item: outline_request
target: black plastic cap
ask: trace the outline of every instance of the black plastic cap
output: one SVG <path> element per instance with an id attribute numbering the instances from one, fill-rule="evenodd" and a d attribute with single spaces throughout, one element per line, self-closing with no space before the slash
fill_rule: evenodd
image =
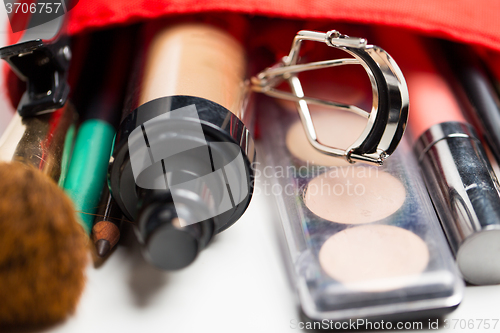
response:
<path id="1" fill-rule="evenodd" d="M 189 218 L 189 213 L 194 213 L 192 209 L 184 213 L 186 219 L 180 218 L 177 210 L 168 193 L 160 193 L 164 196 L 154 196 L 151 198 L 145 197 L 146 202 L 144 208 L 140 211 L 138 228 L 142 245 L 142 249 L 144 256 L 148 262 L 157 267 L 164 270 L 175 270 L 183 268 L 192 263 L 196 258 L 198 253 L 206 247 L 214 235 L 214 221 L 210 219 L 191 224 L 185 225 Z M 193 207 L 196 212 L 196 206 L 194 203 L 188 207 Z M 179 204 L 181 211 L 184 211 L 182 204 Z M 148 198 L 153 202 L 147 203 Z"/>
<path id="2" fill-rule="evenodd" d="M 164 226 L 155 231 L 147 241 L 143 248 L 143 250 L 148 261 L 153 265 L 164 270 L 176 270 L 186 267 L 194 261 L 199 251 L 199 240 L 186 230 L 178 229 L 174 227 Z"/>

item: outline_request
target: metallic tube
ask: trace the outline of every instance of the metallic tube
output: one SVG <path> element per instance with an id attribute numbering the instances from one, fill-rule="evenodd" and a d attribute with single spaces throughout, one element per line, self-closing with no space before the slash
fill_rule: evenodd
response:
<path id="1" fill-rule="evenodd" d="M 415 146 L 415 152 L 419 161 L 427 187 L 439 217 L 464 279 L 473 284 L 500 284 L 500 186 L 489 162 L 486 154 L 473 128 L 466 124 L 458 122 L 445 122 L 431 127 L 420 137 Z"/>
<path id="2" fill-rule="evenodd" d="M 65 106 L 53 112 L 41 115 L 30 117 L 21 117 L 17 112 L 14 116 L 5 132 L 0 139 L 0 161 L 6 162 L 17 161 L 32 166 L 41 171 L 61 186 L 63 184 L 72 144 L 74 133 L 74 123 L 77 117 L 74 107 L 68 102 Z"/>

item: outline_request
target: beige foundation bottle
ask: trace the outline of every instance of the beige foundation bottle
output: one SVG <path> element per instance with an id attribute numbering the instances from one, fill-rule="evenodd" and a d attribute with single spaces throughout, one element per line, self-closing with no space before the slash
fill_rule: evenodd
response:
<path id="1" fill-rule="evenodd" d="M 144 30 L 144 48 L 138 54 L 135 79 L 131 83 L 132 97 L 117 135 L 109 174 L 112 194 L 125 214 L 136 223 L 136 233 L 142 245 L 145 258 L 155 266 L 165 269 L 179 269 L 191 263 L 202 249 L 206 247 L 214 235 L 226 229 L 239 219 L 246 209 L 252 196 L 253 173 L 251 165 L 255 157 L 255 146 L 249 128 L 252 118 L 251 109 L 246 109 L 246 60 L 244 50 L 240 43 L 225 30 L 203 23 L 183 23 L 160 27 L 146 26 Z"/>

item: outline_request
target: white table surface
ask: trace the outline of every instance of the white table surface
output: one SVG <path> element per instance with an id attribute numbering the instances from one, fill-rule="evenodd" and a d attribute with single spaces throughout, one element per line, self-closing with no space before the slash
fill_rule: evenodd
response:
<path id="1" fill-rule="evenodd" d="M 273 196 L 261 194 L 254 196 L 244 216 L 232 227 L 216 237 L 215 241 L 204 251 L 191 266 L 176 272 L 163 272 L 152 267 L 143 260 L 136 243 L 129 237 L 99 269 L 89 265 L 87 269 L 87 284 L 76 313 L 63 323 L 47 329 L 35 332 L 93 333 L 182 332 L 211 332 L 224 333 L 264 332 L 275 333 L 300 331 L 291 327 L 291 320 L 300 320 L 295 297 L 289 285 L 278 248 L 276 229 L 280 222 Z M 447 319 L 500 319 L 500 286 L 467 286 L 463 303 Z M 4 82 L 0 72 L 0 133 L 4 130 L 14 111 L 6 100 Z M 495 329 L 459 329 L 439 329 L 448 332 L 500 332 L 500 322 Z M 5 27 L 7 17 L 4 6 L 0 6 L 0 27 Z M 0 28 L 0 44 L 4 45 L 5 29 Z M 424 330 L 418 332 L 431 332 L 434 330 Z"/>

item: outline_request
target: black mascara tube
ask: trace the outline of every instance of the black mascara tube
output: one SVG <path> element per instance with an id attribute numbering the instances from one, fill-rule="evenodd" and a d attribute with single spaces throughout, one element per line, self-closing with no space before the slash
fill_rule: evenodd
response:
<path id="1" fill-rule="evenodd" d="M 449 65 L 457 84 L 454 85 L 460 99 L 464 108 L 471 120 L 479 126 L 481 131 L 488 143 L 497 162 L 500 163 L 500 100 L 491 80 L 477 56 L 472 51 L 469 47 L 459 44 L 447 41 L 441 41 L 441 45 Z"/>

